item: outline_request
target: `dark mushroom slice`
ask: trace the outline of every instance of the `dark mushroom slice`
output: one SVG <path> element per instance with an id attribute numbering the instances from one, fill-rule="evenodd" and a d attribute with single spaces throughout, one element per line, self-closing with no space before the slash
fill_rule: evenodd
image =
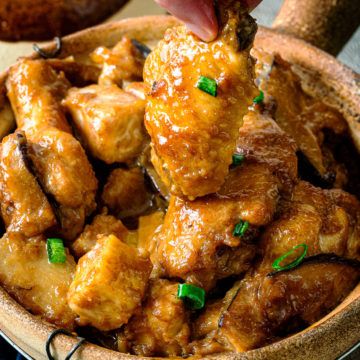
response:
<path id="1" fill-rule="evenodd" d="M 25 135 L 23 131 L 18 131 L 3 139 L 0 148 L 0 189 L 1 213 L 8 231 L 20 232 L 26 236 L 30 236 L 39 235 L 56 224 L 56 220 L 54 212 L 49 202 L 32 172 L 27 150 L 27 143 Z"/>

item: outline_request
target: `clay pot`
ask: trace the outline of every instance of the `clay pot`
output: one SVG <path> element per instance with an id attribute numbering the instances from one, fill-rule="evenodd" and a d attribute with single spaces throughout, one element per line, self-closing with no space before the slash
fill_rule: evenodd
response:
<path id="1" fill-rule="evenodd" d="M 304 73 L 303 82 L 312 93 L 323 96 L 325 100 L 337 106 L 348 122 L 353 137 L 360 151 L 360 93 L 358 89 L 360 76 L 338 62 L 331 56 L 299 39 L 276 31 L 260 27 L 254 46 L 263 48 L 269 52 L 277 52 L 286 60 L 303 67 Z M 324 318 L 303 331 L 273 344 L 249 352 L 218 354 L 205 358 L 225 360 L 235 359 L 242 360 L 270 360 L 293 359 L 320 360 L 334 359 L 360 340 L 360 283 L 340 305 Z M 166 16 L 151 16 L 147 17 L 130 19 L 91 28 L 64 38 L 62 51 L 60 57 L 71 55 L 83 60 L 97 45 L 112 46 L 125 35 L 151 45 L 161 39 L 166 29 L 179 23 L 174 18 Z M 30 314 L 0 288 L 0 328 L 4 335 L 30 356 L 38 360 L 46 359 L 45 342 L 55 327 Z M 146 359 L 116 352 L 85 342 L 71 359 L 104 360 Z M 62 360 L 78 341 L 75 337 L 59 335 L 52 341 L 52 352 L 55 358 Z M 0 94 L 6 78 L 6 72 L 0 76 Z M 45 49 L 49 51 L 55 49 L 52 43 Z"/>
<path id="2" fill-rule="evenodd" d="M 0 0 L 0 39 L 12 41 L 21 40 L 45 40 L 53 38 L 55 36 L 62 36 L 73 32 L 99 23 L 111 15 L 123 6 L 129 0 Z"/>

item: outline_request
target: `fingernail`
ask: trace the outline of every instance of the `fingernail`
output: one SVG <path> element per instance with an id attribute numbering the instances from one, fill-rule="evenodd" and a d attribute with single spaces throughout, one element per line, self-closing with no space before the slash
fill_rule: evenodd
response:
<path id="1" fill-rule="evenodd" d="M 215 31 L 212 31 L 209 29 L 204 28 L 200 27 L 199 26 L 194 24 L 188 23 L 187 26 L 189 30 L 190 30 L 196 35 L 203 40 L 207 42 L 212 41 L 216 38 L 217 34 Z"/>

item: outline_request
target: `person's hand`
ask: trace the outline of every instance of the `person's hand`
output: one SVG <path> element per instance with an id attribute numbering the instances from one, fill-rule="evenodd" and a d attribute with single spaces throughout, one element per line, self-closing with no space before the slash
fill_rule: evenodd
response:
<path id="1" fill-rule="evenodd" d="M 218 25 L 215 13 L 214 4 L 214 0 L 155 0 L 159 5 L 181 20 L 186 23 L 187 27 L 203 40 L 210 41 L 214 39 L 217 35 L 218 29 Z M 251 10 L 256 7 L 262 0 L 240 0 Z"/>

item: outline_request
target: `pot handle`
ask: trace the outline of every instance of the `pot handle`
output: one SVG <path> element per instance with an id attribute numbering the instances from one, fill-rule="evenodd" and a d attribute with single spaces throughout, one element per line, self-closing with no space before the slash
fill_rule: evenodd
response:
<path id="1" fill-rule="evenodd" d="M 285 33 L 304 40 L 312 44 L 333 55 L 337 55 L 360 24 L 360 2 L 357 0 L 285 0 L 281 9 L 274 22 L 272 27 L 278 31 Z"/>

